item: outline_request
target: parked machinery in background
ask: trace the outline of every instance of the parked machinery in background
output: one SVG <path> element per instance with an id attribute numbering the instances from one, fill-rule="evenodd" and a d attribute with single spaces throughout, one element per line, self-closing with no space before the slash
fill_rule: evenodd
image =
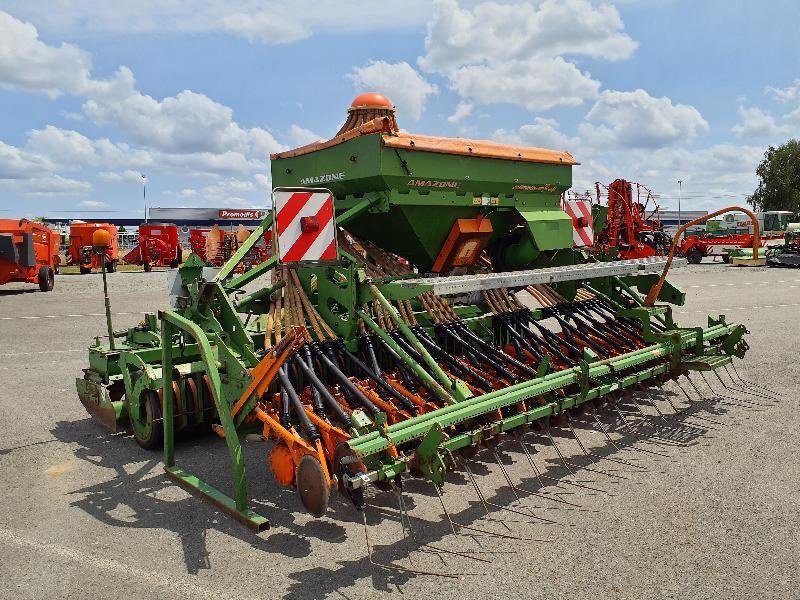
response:
<path id="1" fill-rule="evenodd" d="M 12 282 L 38 283 L 40 291 L 51 291 L 54 286 L 54 278 L 60 263 L 59 251 L 60 241 L 60 234 L 41 223 L 25 220 L 5 220 L 0 220 L 0 285 Z"/>
<path id="2" fill-rule="evenodd" d="M 767 254 L 767 265 L 771 267 L 800 267 L 800 223 L 789 223 L 785 232 L 783 245 L 775 247 L 769 250 Z"/>
<path id="3" fill-rule="evenodd" d="M 117 226 L 109 223 L 96 223 L 74 222 L 70 224 L 70 243 L 67 260 L 68 264 L 78 265 L 82 274 L 90 273 L 94 269 L 100 269 L 102 264 L 99 255 L 93 251 L 92 243 L 94 232 L 100 229 L 107 231 L 109 235 L 109 246 L 105 249 L 106 257 L 106 271 L 115 272 L 119 261 L 119 243 Z"/>
<path id="4" fill-rule="evenodd" d="M 659 209 L 652 193 L 646 186 L 621 179 L 617 179 L 607 186 L 596 183 L 596 203 L 594 207 L 595 247 L 602 255 L 618 257 L 624 259 L 666 255 L 673 239 L 664 232 L 658 217 Z"/>
<path id="5" fill-rule="evenodd" d="M 241 225 L 234 231 L 227 231 L 215 224 L 212 228 L 191 229 L 189 233 L 189 242 L 191 251 L 195 254 L 209 266 L 220 267 L 235 254 L 241 245 L 249 236 L 251 232 Z M 263 241 L 250 249 L 243 263 L 243 268 L 259 264 L 268 259 L 272 255 L 271 232 L 264 232 Z"/>
<path id="6" fill-rule="evenodd" d="M 737 214 L 728 214 L 719 222 L 720 226 L 716 231 L 689 235 L 682 240 L 678 253 L 692 264 L 699 264 L 704 257 L 721 258 L 724 263 L 730 262 L 732 256 L 745 256 L 753 245 L 754 235 L 753 218 L 737 212 Z M 781 247 L 784 242 L 784 233 L 791 219 L 792 213 L 788 211 L 763 211 L 755 214 L 760 233 L 760 239 L 765 253 L 771 248 Z"/>
<path id="7" fill-rule="evenodd" d="M 164 267 L 177 268 L 182 261 L 182 248 L 180 243 L 178 226 L 174 224 L 158 223 L 144 223 L 139 225 L 138 232 L 138 244 L 121 259 L 128 264 L 137 264 L 143 266 L 144 270 L 149 272 L 154 267 Z"/>

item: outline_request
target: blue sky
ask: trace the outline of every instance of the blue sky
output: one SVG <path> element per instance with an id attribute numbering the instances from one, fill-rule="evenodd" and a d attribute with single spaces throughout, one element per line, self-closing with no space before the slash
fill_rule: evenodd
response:
<path id="1" fill-rule="evenodd" d="M 602 3 L 583 0 L 486 2 L 467 0 L 357 2 L 353 0 L 210 1 L 145 0 L 98 5 L 87 0 L 43 2 L 0 0 L 0 217 L 48 215 L 141 216 L 141 173 L 148 175 L 148 203 L 159 206 L 264 206 L 270 186 L 267 153 L 331 136 L 343 121 L 345 110 L 356 92 L 373 89 L 387 94 L 397 105 L 400 126 L 410 131 L 451 136 L 467 136 L 571 151 L 581 163 L 574 175 L 576 190 L 621 177 L 645 183 L 660 194 L 665 209 L 677 206 L 677 179 L 683 179 L 684 207 L 709 209 L 743 201 L 756 185 L 754 170 L 767 146 L 785 141 L 800 131 L 800 3 L 791 1 L 745 2 L 657 0 Z"/>

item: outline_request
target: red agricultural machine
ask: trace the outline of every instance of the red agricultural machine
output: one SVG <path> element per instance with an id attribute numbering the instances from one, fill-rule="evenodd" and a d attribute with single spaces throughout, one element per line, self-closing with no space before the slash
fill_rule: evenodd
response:
<path id="1" fill-rule="evenodd" d="M 138 245 L 126 254 L 123 258 L 124 263 L 141 265 L 147 273 L 154 267 L 164 267 L 177 268 L 182 261 L 182 249 L 179 238 L 179 231 L 177 225 L 160 223 L 145 223 L 139 225 L 138 236 Z"/>
<path id="2" fill-rule="evenodd" d="M 204 261 L 207 265 L 220 267 L 236 253 L 242 243 L 247 240 L 251 233 L 240 224 L 236 231 L 225 231 L 215 224 L 211 229 L 196 229 L 190 230 L 189 240 L 191 251 Z M 262 263 L 272 255 L 272 234 L 269 230 L 262 237 L 264 242 L 253 247 L 244 259 L 244 263 L 247 268 Z"/>
<path id="3" fill-rule="evenodd" d="M 39 223 L 22 220 L 0 220 L 0 285 L 12 282 L 38 283 L 40 291 L 51 291 L 54 286 L 54 276 L 60 263 L 59 250 L 60 234 Z"/>
<path id="4" fill-rule="evenodd" d="M 752 247 L 754 239 L 753 225 L 754 219 L 749 217 L 742 219 L 735 220 L 735 215 L 731 215 L 731 219 L 726 218 L 722 224 L 733 224 L 740 227 L 729 227 L 712 232 L 687 237 L 680 243 L 679 254 L 685 257 L 690 264 L 698 264 L 707 256 L 714 258 L 719 257 L 726 263 L 730 262 L 731 250 L 735 253 L 740 250 Z M 754 214 L 760 229 L 760 240 L 765 248 L 777 248 L 783 246 L 785 231 L 793 213 L 786 211 L 766 211 Z"/>
<path id="5" fill-rule="evenodd" d="M 99 229 L 107 231 L 110 237 L 109 245 L 106 250 L 106 271 L 115 272 L 119 258 L 119 246 L 118 231 L 115 225 L 107 223 L 71 223 L 70 228 L 70 245 L 68 253 L 68 264 L 78 264 L 82 274 L 90 273 L 94 269 L 101 268 L 100 256 L 93 251 L 92 241 L 94 232 Z"/>
<path id="6" fill-rule="evenodd" d="M 616 249 L 616 256 L 622 259 L 633 259 L 664 255 L 668 253 L 672 241 L 669 235 L 665 233 L 658 218 L 659 208 L 652 193 L 646 186 L 621 179 L 617 179 L 607 186 L 596 182 L 596 198 L 597 206 L 602 207 L 602 198 L 605 191 L 607 212 L 604 223 L 596 228 L 595 247 L 606 256 Z M 636 190 L 634 199 L 634 185 Z"/>

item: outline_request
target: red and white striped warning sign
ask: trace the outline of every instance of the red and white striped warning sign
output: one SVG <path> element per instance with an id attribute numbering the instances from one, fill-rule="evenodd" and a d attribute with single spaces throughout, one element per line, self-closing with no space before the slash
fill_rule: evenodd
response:
<path id="1" fill-rule="evenodd" d="M 591 200 L 566 200 L 562 202 L 563 210 L 572 218 L 573 224 L 573 247 L 581 247 L 592 246 L 594 242 L 593 237 L 593 232 L 591 206 Z"/>
<path id="2" fill-rule="evenodd" d="M 284 263 L 335 260 L 337 256 L 336 231 L 334 213 L 333 196 L 329 190 L 314 188 L 276 188 L 273 192 L 273 204 L 275 212 L 275 227 L 277 234 L 278 254 L 279 262 Z"/>

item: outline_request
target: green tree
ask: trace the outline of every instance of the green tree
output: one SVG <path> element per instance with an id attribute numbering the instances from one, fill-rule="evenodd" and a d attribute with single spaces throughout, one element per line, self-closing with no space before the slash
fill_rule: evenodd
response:
<path id="1" fill-rule="evenodd" d="M 777 147 L 770 146 L 756 170 L 759 180 L 758 187 L 748 201 L 756 210 L 787 210 L 795 214 L 800 213 L 800 141 L 793 139 Z"/>

